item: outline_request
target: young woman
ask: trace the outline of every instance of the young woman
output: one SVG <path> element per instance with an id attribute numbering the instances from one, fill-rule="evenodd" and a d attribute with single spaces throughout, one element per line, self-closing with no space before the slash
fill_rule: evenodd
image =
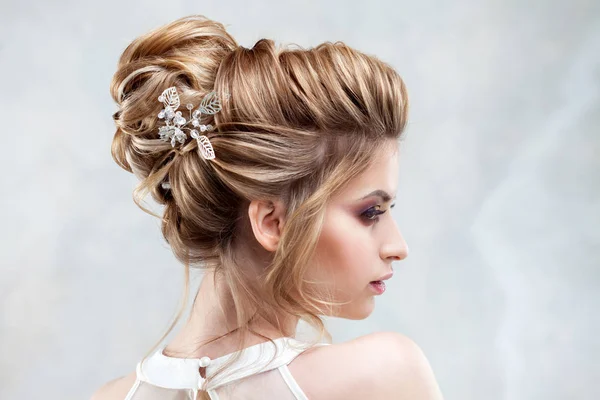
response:
<path id="1" fill-rule="evenodd" d="M 222 399 L 406 399 L 417 400 L 442 399 L 427 359 L 413 341 L 395 332 L 378 332 L 334 345 L 320 317 L 326 315 L 356 320 L 368 317 L 374 309 L 374 297 L 382 294 L 392 273 L 392 262 L 406 258 L 409 250 L 390 212 L 398 179 L 398 148 L 407 118 L 408 100 L 403 80 L 388 64 L 339 43 L 326 42 L 312 49 L 278 49 L 271 40 L 261 39 L 250 49 L 239 46 L 220 23 L 198 15 L 182 18 L 135 39 L 122 54 L 110 90 L 120 109 L 113 116 L 116 126 L 111 155 L 122 168 L 137 175 L 136 204 L 148 193 L 163 207 L 162 233 L 185 270 L 187 295 L 190 267 L 205 271 L 186 324 L 169 344 L 151 349 L 132 373 L 109 382 L 96 392 L 92 399 Z M 296 326 L 303 319 L 320 333 L 314 341 L 296 339 Z"/>

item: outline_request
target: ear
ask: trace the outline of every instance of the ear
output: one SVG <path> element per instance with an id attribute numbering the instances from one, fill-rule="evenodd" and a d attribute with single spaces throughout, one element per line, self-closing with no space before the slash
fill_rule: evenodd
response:
<path id="1" fill-rule="evenodd" d="M 285 207 L 281 201 L 258 200 L 254 200 L 249 203 L 248 213 L 249 219 L 254 235 L 259 243 L 267 250 L 272 252 L 275 251 L 279 242 L 285 219 Z"/>

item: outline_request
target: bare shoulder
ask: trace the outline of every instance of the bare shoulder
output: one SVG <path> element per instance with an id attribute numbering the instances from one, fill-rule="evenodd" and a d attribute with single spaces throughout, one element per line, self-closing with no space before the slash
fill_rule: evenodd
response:
<path id="1" fill-rule="evenodd" d="M 136 379 L 136 373 L 135 371 L 129 374 L 112 380 L 108 382 L 99 388 L 92 396 L 89 400 L 124 400 L 130 390 L 135 383 Z"/>
<path id="2" fill-rule="evenodd" d="M 396 332 L 378 332 L 357 338 L 347 342 L 312 348 L 295 359 L 289 366 L 290 371 L 310 400 L 331 399 L 380 399 L 441 400 L 442 396 L 432 370 L 427 359 L 417 344 L 409 338 Z M 327 380 L 314 379 L 319 376 L 327 376 Z"/>

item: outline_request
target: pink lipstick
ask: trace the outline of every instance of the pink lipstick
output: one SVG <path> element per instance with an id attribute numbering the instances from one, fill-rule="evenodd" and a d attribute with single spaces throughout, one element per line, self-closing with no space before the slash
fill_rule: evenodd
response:
<path id="1" fill-rule="evenodd" d="M 374 281 L 369 283 L 370 287 L 378 294 L 382 294 L 385 292 L 386 288 L 385 282 L 381 281 Z"/>

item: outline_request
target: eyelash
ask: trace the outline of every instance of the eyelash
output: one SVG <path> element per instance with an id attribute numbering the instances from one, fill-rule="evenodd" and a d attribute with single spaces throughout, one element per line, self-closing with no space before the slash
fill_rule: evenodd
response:
<path id="1" fill-rule="evenodd" d="M 377 221 L 379 220 L 378 216 L 384 214 L 387 210 L 378 212 L 371 217 L 368 216 L 372 210 L 374 210 L 378 207 L 380 207 L 380 205 L 376 205 L 376 206 L 370 208 L 361 214 L 362 217 L 369 221 Z M 390 205 L 390 208 L 393 208 L 395 205 L 395 203 Z"/>

